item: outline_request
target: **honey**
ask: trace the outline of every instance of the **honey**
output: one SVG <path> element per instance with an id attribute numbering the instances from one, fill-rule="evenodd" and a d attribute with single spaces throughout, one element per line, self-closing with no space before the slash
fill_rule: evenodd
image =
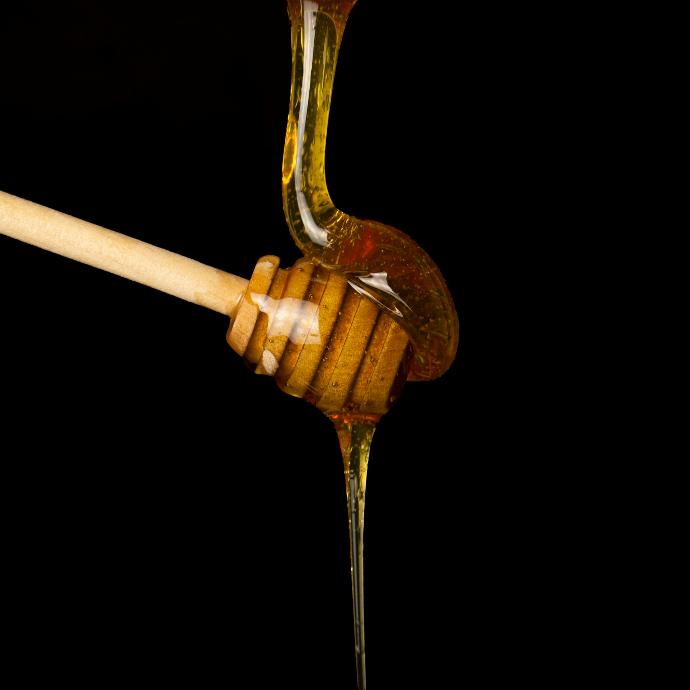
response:
<path id="1" fill-rule="evenodd" d="M 264 256 L 257 264 L 228 333 L 228 343 L 259 373 L 273 376 L 283 391 L 309 401 L 333 420 L 344 464 L 349 523 L 355 654 L 359 689 L 366 690 L 366 661 L 364 624 L 363 553 L 364 511 L 369 452 L 377 423 L 398 397 L 406 379 L 429 380 L 444 374 L 455 357 L 458 339 L 458 322 L 453 301 L 438 268 L 420 246 L 403 232 L 380 222 L 357 219 L 337 209 L 330 199 L 325 178 L 325 151 L 329 111 L 338 52 L 346 21 L 356 0 L 287 0 L 292 32 L 292 78 L 290 106 L 283 162 L 283 199 L 285 215 L 292 236 L 305 257 L 288 270 L 280 269 L 278 257 Z"/>
<path id="2" fill-rule="evenodd" d="M 336 208 L 330 197 L 325 178 L 325 156 L 328 121 L 338 51 L 347 19 L 356 0 L 287 0 L 292 30 L 292 84 L 282 172 L 284 213 L 293 238 L 307 259 L 319 269 L 327 269 L 347 282 L 349 293 L 370 302 L 357 302 L 356 315 L 342 319 L 351 347 L 344 345 L 336 352 L 326 353 L 318 368 L 327 373 L 344 361 L 342 383 L 348 386 L 348 393 L 322 392 L 323 377 L 312 376 L 319 385 L 305 388 L 314 403 L 327 413 L 335 424 L 344 463 L 349 521 L 355 651 L 359 690 L 366 689 L 363 576 L 363 539 L 366 480 L 370 448 L 376 422 L 392 403 L 405 379 L 428 380 L 444 374 L 455 357 L 458 341 L 458 321 L 453 301 L 441 273 L 426 252 L 404 232 L 379 222 L 355 218 Z M 404 356 L 392 359 L 396 381 L 391 380 L 388 353 L 380 349 L 396 326 L 401 327 L 413 343 Z M 384 331 L 374 326 L 379 319 L 393 323 Z M 336 349 L 343 340 L 343 333 L 333 339 Z M 377 369 L 388 366 L 388 376 L 380 376 Z M 339 378 L 330 384 L 337 388 Z"/>

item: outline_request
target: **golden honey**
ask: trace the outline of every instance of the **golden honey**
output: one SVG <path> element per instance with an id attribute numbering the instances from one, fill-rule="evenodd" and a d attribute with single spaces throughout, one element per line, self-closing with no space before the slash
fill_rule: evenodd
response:
<path id="1" fill-rule="evenodd" d="M 364 625 L 363 554 L 364 509 L 369 452 L 377 422 L 396 400 L 406 379 L 427 380 L 443 375 L 454 359 L 458 341 L 458 322 L 452 298 L 438 268 L 420 246 L 406 234 L 380 222 L 356 219 L 333 206 L 325 180 L 325 156 L 328 119 L 338 50 L 349 13 L 357 0 L 287 0 L 292 32 L 292 85 L 282 173 L 284 211 L 291 235 L 305 256 L 290 269 L 280 269 L 278 257 L 266 256 L 258 262 L 228 333 L 228 342 L 258 373 L 272 375 L 284 392 L 305 398 L 329 416 L 336 428 L 344 464 L 350 540 L 355 655 L 359 690 L 366 690 L 366 662 Z"/>

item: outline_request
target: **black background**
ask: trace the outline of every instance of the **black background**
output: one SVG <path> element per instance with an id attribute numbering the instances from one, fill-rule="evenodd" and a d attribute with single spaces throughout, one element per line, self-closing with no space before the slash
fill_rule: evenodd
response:
<path id="1" fill-rule="evenodd" d="M 280 393 L 269 378 L 253 376 L 225 343 L 226 323 L 221 315 L 0 236 L 4 417 L 5 564 L 16 651 L 27 679 L 38 673 L 94 688 L 107 679 L 183 682 L 191 687 L 230 685 L 240 672 L 252 679 L 236 687 L 354 688 L 354 669 L 344 485 L 335 434 L 319 412 Z M 463 9 L 455 22 L 437 8 L 412 11 L 404 2 L 362 0 L 353 11 L 342 46 L 332 108 L 328 150 L 328 182 L 336 204 L 356 216 L 381 220 L 411 233 L 438 263 L 455 298 L 461 321 L 461 347 L 453 370 L 436 382 L 408 385 L 401 401 L 380 424 L 373 447 L 367 498 L 366 555 L 367 645 L 371 688 L 441 688 L 479 673 L 487 682 L 503 673 L 535 680 L 558 608 L 534 601 L 563 565 L 536 559 L 557 537 L 541 519 L 548 507 L 539 487 L 550 470 L 528 457 L 530 445 L 522 440 L 544 421 L 530 416 L 531 386 L 511 380 L 526 320 L 505 316 L 506 304 L 519 309 L 521 297 L 501 269 L 517 259 L 515 218 L 536 192 L 523 180 L 524 124 L 548 114 L 530 107 L 529 47 L 513 35 L 510 14 Z M 168 3 L 164 6 L 81 2 L 13 5 L 0 18 L 0 189 L 247 277 L 262 254 L 278 254 L 286 267 L 298 258 L 281 213 L 280 169 L 290 83 L 289 21 L 282 1 L 258 3 Z"/>

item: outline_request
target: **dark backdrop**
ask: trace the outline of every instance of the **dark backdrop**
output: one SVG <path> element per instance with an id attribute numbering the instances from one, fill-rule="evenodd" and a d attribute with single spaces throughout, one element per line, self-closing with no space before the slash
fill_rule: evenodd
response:
<path id="1" fill-rule="evenodd" d="M 270 379 L 253 376 L 225 344 L 226 321 L 216 313 L 0 236 L 3 377 L 3 491 L 6 497 L 6 598 L 11 605 L 14 646 L 27 678 L 40 673 L 92 688 L 113 677 L 209 687 L 211 675 L 230 680 L 242 671 L 253 679 L 236 687 L 354 688 L 354 672 L 344 484 L 335 433 L 316 410 L 279 392 Z M 523 76 L 512 60 L 519 50 L 507 14 L 462 9 L 456 23 L 437 8 L 417 11 L 397 1 L 360 0 L 347 27 L 336 79 L 328 147 L 328 177 L 335 203 L 359 217 L 378 219 L 407 231 L 432 254 L 447 279 L 461 317 L 461 350 L 452 371 L 435 383 L 408 385 L 401 401 L 381 423 L 373 447 L 367 502 L 366 551 L 367 637 L 371 688 L 441 688 L 480 672 L 484 677 L 538 665 L 539 649 L 511 652 L 530 617 L 524 586 L 535 575 L 530 564 L 543 527 L 529 504 L 537 469 L 514 456 L 519 430 L 513 420 L 528 398 L 503 379 L 516 325 L 501 318 L 501 304 L 518 300 L 496 270 L 516 242 L 510 220 L 522 200 L 506 181 L 519 171 L 514 149 L 526 145 L 516 134 L 527 98 Z M 0 189 L 248 277 L 258 256 L 274 252 L 289 266 L 298 256 L 282 217 L 280 170 L 290 82 L 289 24 L 283 2 L 142 4 L 75 2 L 12 5 L 0 17 Z"/>

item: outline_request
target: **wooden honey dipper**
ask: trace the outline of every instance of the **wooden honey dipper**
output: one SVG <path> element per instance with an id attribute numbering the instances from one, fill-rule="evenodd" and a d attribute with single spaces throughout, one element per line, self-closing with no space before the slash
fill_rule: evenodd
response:
<path id="1" fill-rule="evenodd" d="M 329 415 L 344 413 L 376 418 L 386 412 L 397 397 L 407 377 L 411 352 L 408 336 L 402 327 L 370 300 L 352 289 L 344 276 L 302 259 L 289 269 L 280 269 L 277 256 L 265 256 L 258 261 L 249 281 L 177 254 L 0 191 L 0 233 L 135 281 L 227 315 L 232 320 L 227 335 L 228 344 L 260 374 L 272 375 L 282 390 L 291 395 L 304 398 Z"/>
<path id="2" fill-rule="evenodd" d="M 407 375 L 411 349 L 404 329 L 369 299 L 359 294 L 349 286 L 346 278 L 303 259 L 287 270 L 279 270 L 279 258 L 267 255 L 259 260 L 228 332 L 228 344 L 261 374 L 273 375 L 282 391 L 295 396 L 303 397 L 327 414 L 345 413 L 377 417 L 386 412 L 399 393 Z"/>

